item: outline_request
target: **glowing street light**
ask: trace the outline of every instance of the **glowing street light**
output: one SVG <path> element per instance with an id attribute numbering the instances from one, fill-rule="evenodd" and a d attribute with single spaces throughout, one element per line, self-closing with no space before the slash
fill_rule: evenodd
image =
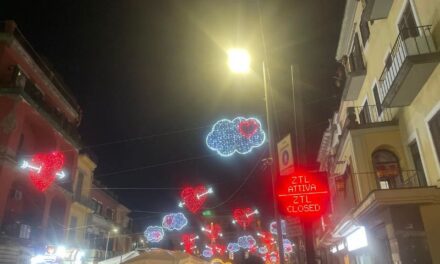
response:
<path id="1" fill-rule="evenodd" d="M 244 49 L 235 48 L 233 49 L 228 50 L 228 65 L 232 72 L 237 73 L 248 73 L 250 70 L 250 56 L 248 52 Z"/>
<path id="2" fill-rule="evenodd" d="M 272 190 L 274 194 L 273 198 L 275 217 L 277 223 L 278 237 L 276 237 L 281 245 L 283 240 L 281 226 L 281 220 L 278 211 L 278 202 L 275 195 L 275 182 L 277 171 L 275 164 L 278 162 L 276 153 L 274 133 L 273 133 L 274 129 L 272 119 L 273 99 L 269 76 L 265 61 L 262 61 L 262 73 L 265 98 L 266 109 L 267 127 L 269 147 L 269 157 L 268 160 L 272 161 L 269 163 L 271 174 L 272 186 Z M 246 73 L 250 71 L 250 54 L 244 49 L 237 48 L 228 50 L 228 63 L 230 70 L 234 73 Z M 279 246 L 279 255 L 284 257 L 284 248 Z M 280 264 L 285 264 L 284 258 L 280 258 Z M 257 210 L 254 214 L 258 214 Z"/>

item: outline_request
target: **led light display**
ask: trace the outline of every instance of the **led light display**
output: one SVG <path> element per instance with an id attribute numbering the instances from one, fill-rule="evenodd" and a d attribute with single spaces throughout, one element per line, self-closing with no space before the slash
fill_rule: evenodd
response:
<path id="1" fill-rule="evenodd" d="M 176 230 L 179 231 L 185 227 L 188 223 L 188 221 L 184 214 L 182 213 L 170 213 L 172 214 L 165 215 L 163 218 L 162 223 L 162 227 L 170 231 Z"/>
<path id="2" fill-rule="evenodd" d="M 193 187 L 187 187 L 183 189 L 180 196 L 181 196 L 182 202 L 179 203 L 180 208 L 181 207 L 185 206 L 190 212 L 195 213 L 199 211 L 203 205 L 206 200 L 208 194 L 214 193 L 213 192 L 212 188 L 208 188 L 207 190 L 205 186 L 199 185 L 201 186 Z"/>
<path id="3" fill-rule="evenodd" d="M 246 236 L 239 237 L 238 240 L 238 244 L 241 248 L 246 249 L 250 249 L 256 246 L 256 240 L 252 237 L 254 236 L 248 235 L 244 235 Z"/>
<path id="4" fill-rule="evenodd" d="M 234 253 L 239 251 L 240 249 L 240 247 L 238 243 L 234 243 L 230 242 L 232 243 L 228 243 L 227 248 L 228 251 Z"/>
<path id="5" fill-rule="evenodd" d="M 206 258 L 211 258 L 214 254 L 213 250 L 211 248 L 207 248 L 203 250 L 202 255 Z"/>
<path id="6" fill-rule="evenodd" d="M 264 142 L 266 136 L 262 128 L 261 123 L 258 119 L 254 118 L 235 117 L 232 121 L 227 119 L 223 119 L 216 122 L 209 133 L 206 138 L 206 144 L 211 150 L 215 151 L 221 156 L 227 157 L 233 155 L 234 153 L 245 154 L 251 152 L 253 148 L 260 147 Z"/>
<path id="7" fill-rule="evenodd" d="M 254 219 L 254 215 L 258 214 L 258 210 L 252 210 L 251 208 L 247 208 L 241 209 L 242 208 L 238 208 L 233 211 L 234 224 L 235 223 L 236 223 L 240 225 L 241 227 L 245 228 L 251 224 Z"/>
<path id="8" fill-rule="evenodd" d="M 361 227 L 357 229 L 357 230 L 350 234 L 346 237 L 347 247 L 348 251 L 352 251 L 368 246 L 368 242 L 366 232 L 364 227 Z"/>
<path id="9" fill-rule="evenodd" d="M 206 227 L 202 227 L 201 230 L 207 234 L 208 238 L 212 241 L 216 240 L 218 238 L 223 236 L 221 226 L 217 224 L 211 224 L 213 225 L 209 225 Z"/>
<path id="10" fill-rule="evenodd" d="M 193 234 L 183 234 L 182 237 L 182 241 L 181 245 L 185 246 L 184 247 L 184 250 L 188 253 L 192 253 L 193 249 L 197 248 L 196 247 L 195 244 L 195 240 L 199 239 L 199 237 L 197 235 Z"/>
<path id="11" fill-rule="evenodd" d="M 23 161 L 19 168 L 25 169 L 29 171 L 30 180 L 37 189 L 41 191 L 44 191 L 52 185 L 53 181 L 57 178 L 61 179 L 65 177 L 65 173 L 62 169 L 64 164 L 64 157 L 63 152 L 55 151 L 50 153 L 38 153 L 33 156 L 30 162 L 26 161 Z"/>
<path id="12" fill-rule="evenodd" d="M 164 235 L 164 231 L 162 227 L 158 226 L 148 226 L 144 233 L 144 235 L 149 242 L 156 243 L 160 242 L 163 239 Z"/>
<path id="13" fill-rule="evenodd" d="M 264 255 L 268 253 L 268 250 L 266 246 L 263 246 L 258 248 L 258 253 L 262 255 Z"/>
<path id="14" fill-rule="evenodd" d="M 293 251 L 293 246 L 290 240 L 286 239 L 283 239 L 283 245 L 285 254 L 286 253 L 292 253 Z"/>

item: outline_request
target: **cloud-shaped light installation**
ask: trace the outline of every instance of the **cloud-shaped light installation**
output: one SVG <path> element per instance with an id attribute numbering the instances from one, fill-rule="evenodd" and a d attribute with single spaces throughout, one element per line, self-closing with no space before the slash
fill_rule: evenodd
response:
<path id="1" fill-rule="evenodd" d="M 271 222 L 269 228 L 271 233 L 275 235 L 277 235 L 277 226 L 276 221 L 272 221 L 274 222 Z M 281 226 L 283 235 L 286 235 L 287 234 L 286 229 L 286 222 L 285 220 L 281 220 Z"/>
<path id="2" fill-rule="evenodd" d="M 213 248 L 208 248 L 203 250 L 202 255 L 206 258 L 211 258 L 214 254 L 213 250 L 211 249 Z"/>
<path id="3" fill-rule="evenodd" d="M 164 235 L 164 231 L 162 227 L 158 226 L 148 226 L 144 233 L 144 235 L 149 242 L 157 243 L 161 241 L 163 239 Z"/>
<path id="4" fill-rule="evenodd" d="M 232 120 L 224 119 L 220 120 L 214 124 L 211 131 L 206 138 L 206 143 L 210 149 L 216 151 L 221 156 L 227 157 L 232 155 L 236 152 L 240 154 L 246 154 L 252 151 L 252 149 L 260 146 L 264 143 L 266 136 L 262 128 L 261 122 L 255 118 L 236 117 Z"/>
<path id="5" fill-rule="evenodd" d="M 263 246 L 258 248 L 258 253 L 262 255 L 264 255 L 268 253 L 268 250 L 266 246 Z"/>
<path id="6" fill-rule="evenodd" d="M 249 249 L 254 247 L 256 244 L 256 240 L 252 237 L 254 236 L 249 235 L 240 237 L 238 239 L 238 244 L 241 248 L 245 249 Z"/>
<path id="7" fill-rule="evenodd" d="M 239 251 L 240 249 L 240 247 L 238 243 L 234 243 L 230 242 L 232 243 L 228 243 L 227 248 L 228 251 L 234 253 Z"/>
<path id="8" fill-rule="evenodd" d="M 170 231 L 176 230 L 179 231 L 185 227 L 188 223 L 188 221 L 184 214 L 182 213 L 170 213 L 172 214 L 165 215 L 163 218 L 162 223 L 162 227 Z"/>
<path id="9" fill-rule="evenodd" d="M 283 239 L 283 245 L 285 254 L 286 253 L 292 253 L 293 251 L 293 246 L 290 240 L 288 239 Z"/>

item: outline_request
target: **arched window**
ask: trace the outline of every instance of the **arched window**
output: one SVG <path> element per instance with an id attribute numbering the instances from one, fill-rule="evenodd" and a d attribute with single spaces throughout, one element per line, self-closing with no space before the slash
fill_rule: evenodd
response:
<path id="1" fill-rule="evenodd" d="M 399 161 L 397 157 L 393 152 L 387 150 L 378 150 L 373 153 L 372 156 L 373 165 L 379 186 L 382 189 L 396 188 L 398 184 L 401 180 L 401 173 Z"/>

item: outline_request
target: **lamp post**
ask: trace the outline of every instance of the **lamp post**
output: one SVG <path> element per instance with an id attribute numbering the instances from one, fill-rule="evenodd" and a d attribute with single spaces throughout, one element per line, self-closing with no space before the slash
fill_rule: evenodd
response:
<path id="1" fill-rule="evenodd" d="M 265 62 L 262 60 L 263 82 L 265 98 L 266 118 L 268 129 L 267 127 L 269 146 L 269 161 L 268 166 L 270 167 L 273 195 L 274 214 L 277 227 L 277 241 L 279 256 L 279 260 L 281 264 L 285 264 L 284 254 L 282 229 L 281 220 L 278 211 L 278 205 L 276 197 L 276 174 L 277 176 L 276 163 L 277 159 L 275 147 L 275 140 L 273 131 L 272 116 L 273 103 L 271 86 L 267 82 L 267 70 Z M 248 73 L 250 70 L 251 59 L 249 53 L 244 49 L 233 48 L 228 51 L 228 65 L 232 72 L 242 74 Z"/>
<path id="2" fill-rule="evenodd" d="M 113 229 L 108 231 L 107 239 L 106 243 L 106 247 L 104 259 L 106 260 L 107 258 L 107 254 L 108 250 L 109 240 L 111 232 L 114 232 L 115 234 L 118 233 L 118 229 L 117 228 L 113 228 Z"/>

